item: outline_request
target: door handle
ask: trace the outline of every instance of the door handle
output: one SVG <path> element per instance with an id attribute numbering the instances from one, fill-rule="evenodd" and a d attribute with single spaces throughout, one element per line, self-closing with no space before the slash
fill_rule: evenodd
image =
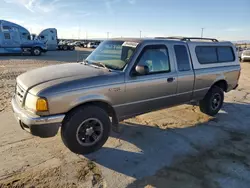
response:
<path id="1" fill-rule="evenodd" d="M 176 79 L 172 77 L 171 77 L 167 79 L 167 83 L 168 81 L 169 83 L 174 81 Z"/>

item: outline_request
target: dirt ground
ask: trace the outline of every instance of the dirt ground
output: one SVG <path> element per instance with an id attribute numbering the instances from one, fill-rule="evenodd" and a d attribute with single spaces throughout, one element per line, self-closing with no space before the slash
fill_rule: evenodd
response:
<path id="1" fill-rule="evenodd" d="M 89 51 L 73 52 L 50 52 L 44 56 L 36 58 L 28 56 L 0 56 L 0 153 L 0 188 L 5 187 L 121 187 L 166 187 L 170 188 L 189 187 L 196 188 L 205 187 L 209 188 L 232 187 L 249 187 L 250 177 L 250 63 L 242 63 L 242 71 L 239 89 L 226 94 L 224 106 L 217 117 L 213 118 L 201 113 L 197 106 L 184 105 L 139 116 L 125 121 L 121 123 L 121 133 L 113 133 L 108 141 L 100 151 L 90 155 L 82 156 L 71 153 L 62 143 L 59 132 L 56 137 L 45 139 L 34 137 L 23 131 L 16 122 L 10 109 L 10 101 L 15 85 L 15 77 L 28 70 L 53 64 L 72 62 L 87 56 Z"/>

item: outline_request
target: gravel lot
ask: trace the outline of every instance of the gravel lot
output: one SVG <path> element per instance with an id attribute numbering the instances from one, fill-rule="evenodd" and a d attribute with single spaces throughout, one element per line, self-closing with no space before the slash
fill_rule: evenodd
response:
<path id="1" fill-rule="evenodd" d="M 10 99 L 14 89 L 16 76 L 28 70 L 53 64 L 72 62 L 87 56 L 90 51 L 70 52 L 49 52 L 45 55 L 40 57 L 22 56 L 0 56 L 0 153 L 0 188 L 5 187 L 106 187 L 110 188 L 127 187 L 162 187 L 175 188 L 183 187 L 198 188 L 202 187 L 213 188 L 240 188 L 249 188 L 250 180 L 250 63 L 242 63 L 242 71 L 239 88 L 226 94 L 224 106 L 215 119 L 200 113 L 197 106 L 184 105 L 143 115 L 121 122 L 122 129 L 119 134 L 113 133 L 109 140 L 101 150 L 90 155 L 82 156 L 71 153 L 62 143 L 59 134 L 55 138 L 43 139 L 34 137 L 23 131 L 16 122 L 10 109 Z"/>

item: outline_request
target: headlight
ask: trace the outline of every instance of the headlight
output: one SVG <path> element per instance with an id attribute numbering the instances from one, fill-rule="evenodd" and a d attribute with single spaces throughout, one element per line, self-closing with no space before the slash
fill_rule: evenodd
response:
<path id="1" fill-rule="evenodd" d="M 48 111 L 48 103 L 46 99 L 45 98 L 41 98 L 28 93 L 26 97 L 25 103 L 25 107 L 32 111 L 39 112 L 41 112 Z"/>

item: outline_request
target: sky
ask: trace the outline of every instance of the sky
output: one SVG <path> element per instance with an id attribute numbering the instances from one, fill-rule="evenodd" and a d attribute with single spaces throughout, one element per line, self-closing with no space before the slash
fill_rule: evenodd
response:
<path id="1" fill-rule="evenodd" d="M 59 38 L 99 38 L 116 37 L 140 37 L 140 31 L 142 37 L 177 36 L 186 36 L 201 37 L 201 28 L 204 28 L 203 36 L 216 38 L 222 40 L 231 40 L 235 41 L 242 40 L 250 40 L 250 0 L 0 0 L 0 19 L 11 21 L 26 27 L 30 32 L 38 34 L 45 28 L 57 28 Z"/>

